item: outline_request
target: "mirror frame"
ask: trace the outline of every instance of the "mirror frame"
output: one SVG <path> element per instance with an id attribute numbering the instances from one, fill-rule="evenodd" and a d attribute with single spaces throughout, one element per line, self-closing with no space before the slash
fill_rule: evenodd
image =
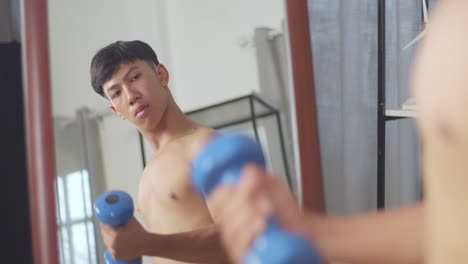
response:
<path id="1" fill-rule="evenodd" d="M 33 258 L 35 264 L 58 264 L 57 226 L 56 222 L 54 197 L 55 193 L 54 183 L 55 177 L 55 160 L 51 102 L 49 56 L 47 17 L 47 0 L 38 0 L 32 1 L 22 0 L 21 5 L 22 44 L 23 90 L 25 114 L 25 129 L 28 170 L 28 181 L 31 231 Z"/>
<path id="2" fill-rule="evenodd" d="M 286 0 L 289 32 L 289 36 L 293 83 L 296 114 L 297 136 L 298 140 L 297 145 L 299 150 L 300 172 L 302 199 L 302 204 L 305 209 L 317 212 L 324 212 L 324 202 L 320 155 L 317 113 L 316 108 L 315 85 L 313 73 L 313 64 L 311 44 L 311 35 L 309 26 L 310 22 L 308 14 L 308 7 L 307 0 Z"/>

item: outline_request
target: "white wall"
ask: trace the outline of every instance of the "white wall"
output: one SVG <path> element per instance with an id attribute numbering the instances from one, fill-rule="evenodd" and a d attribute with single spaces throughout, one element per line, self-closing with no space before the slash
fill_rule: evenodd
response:
<path id="1" fill-rule="evenodd" d="M 138 188 L 138 183 L 143 169 L 137 130 L 130 124 L 117 117 L 109 117 L 103 119 L 100 123 L 102 154 L 105 158 L 103 159 L 105 171 L 105 184 L 107 189 L 111 189 L 126 190 L 133 197 L 137 198 Z"/>
<path id="2" fill-rule="evenodd" d="M 263 26 L 277 29 L 281 29 L 281 20 L 284 16 L 283 0 L 201 0 L 195 1 L 169 0 L 167 4 L 167 11 L 169 40 L 173 65 L 172 70 L 175 80 L 175 98 L 183 110 L 190 110 L 249 93 L 253 91 L 258 91 L 258 80 L 255 56 L 255 50 L 252 46 L 243 48 L 240 44 L 245 41 L 253 41 L 254 28 Z"/>

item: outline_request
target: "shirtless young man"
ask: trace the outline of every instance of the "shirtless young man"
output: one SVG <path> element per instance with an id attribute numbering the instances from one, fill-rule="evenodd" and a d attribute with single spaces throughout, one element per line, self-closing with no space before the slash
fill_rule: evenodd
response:
<path id="1" fill-rule="evenodd" d="M 468 61 L 468 0 L 441 0 L 432 16 L 427 35 L 418 52 L 412 84 L 418 108 L 418 126 L 423 145 L 421 158 L 423 180 L 425 187 L 425 200 L 409 207 L 357 215 L 340 217 L 322 216 L 300 211 L 296 203 L 286 187 L 274 177 L 263 169 L 251 166 L 244 169 L 242 178 L 238 185 L 233 187 L 219 187 L 209 198 L 213 211 L 217 212 L 220 233 L 232 259 L 239 262 L 254 237 L 264 228 L 268 217 L 274 213 L 284 228 L 303 234 L 316 246 L 321 257 L 326 261 L 337 261 L 356 264 L 363 263 L 395 264 L 402 263 L 427 263 L 431 264 L 454 263 L 468 263 Z"/>
<path id="2" fill-rule="evenodd" d="M 112 111 L 134 124 L 150 144 L 154 153 L 148 162 L 140 181 L 137 206 L 149 231 L 145 230 L 139 222 L 133 218 L 126 226 L 115 228 L 101 224 L 102 235 L 106 246 L 115 259 L 129 260 L 141 256 L 154 256 L 153 263 L 228 263 L 227 257 L 220 243 L 218 232 L 206 201 L 197 194 L 192 187 L 190 177 L 190 163 L 200 146 L 213 134 L 212 130 L 194 122 L 184 115 L 174 101 L 168 86 L 169 74 L 165 66 L 159 63 L 156 54 L 149 45 L 140 41 L 132 41 L 126 42 L 118 41 L 107 46 L 97 52 L 91 63 L 91 82 L 95 91 L 109 100 Z"/>

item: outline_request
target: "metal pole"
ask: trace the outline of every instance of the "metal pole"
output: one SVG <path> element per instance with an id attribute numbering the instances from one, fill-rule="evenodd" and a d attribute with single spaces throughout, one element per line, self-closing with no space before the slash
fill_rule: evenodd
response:
<path id="1" fill-rule="evenodd" d="M 256 119 L 255 109 L 253 100 L 252 96 L 249 96 L 249 102 L 251 114 L 251 118 L 253 126 L 255 137 L 258 144 L 260 144 Z"/>
<path id="2" fill-rule="evenodd" d="M 141 153 L 143 169 L 145 168 L 146 164 L 146 157 L 144 145 L 144 140 L 142 135 L 139 131 L 138 133 L 139 137 L 139 141 Z"/>
<path id="3" fill-rule="evenodd" d="M 378 5 L 378 103 L 377 108 L 378 112 L 377 121 L 377 141 L 378 147 L 377 170 L 377 208 L 385 208 L 385 127 L 386 129 L 385 120 L 385 109 L 386 105 L 385 100 L 385 73 L 386 69 L 385 50 L 385 0 L 379 0 Z"/>
<path id="4" fill-rule="evenodd" d="M 286 157 L 286 153 L 283 135 L 281 119 L 280 118 L 280 114 L 281 113 L 277 112 L 275 114 L 278 125 L 278 129 L 280 141 L 280 143 L 282 155 L 284 166 L 287 182 L 290 188 L 292 189 L 292 183 L 289 168 L 288 161 Z"/>

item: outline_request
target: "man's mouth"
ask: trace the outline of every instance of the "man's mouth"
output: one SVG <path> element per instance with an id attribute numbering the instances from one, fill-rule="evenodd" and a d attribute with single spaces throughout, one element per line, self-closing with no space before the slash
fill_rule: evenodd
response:
<path id="1" fill-rule="evenodd" d="M 142 105 L 138 107 L 135 112 L 135 116 L 139 119 L 143 118 L 147 112 L 148 106 L 149 105 Z"/>

